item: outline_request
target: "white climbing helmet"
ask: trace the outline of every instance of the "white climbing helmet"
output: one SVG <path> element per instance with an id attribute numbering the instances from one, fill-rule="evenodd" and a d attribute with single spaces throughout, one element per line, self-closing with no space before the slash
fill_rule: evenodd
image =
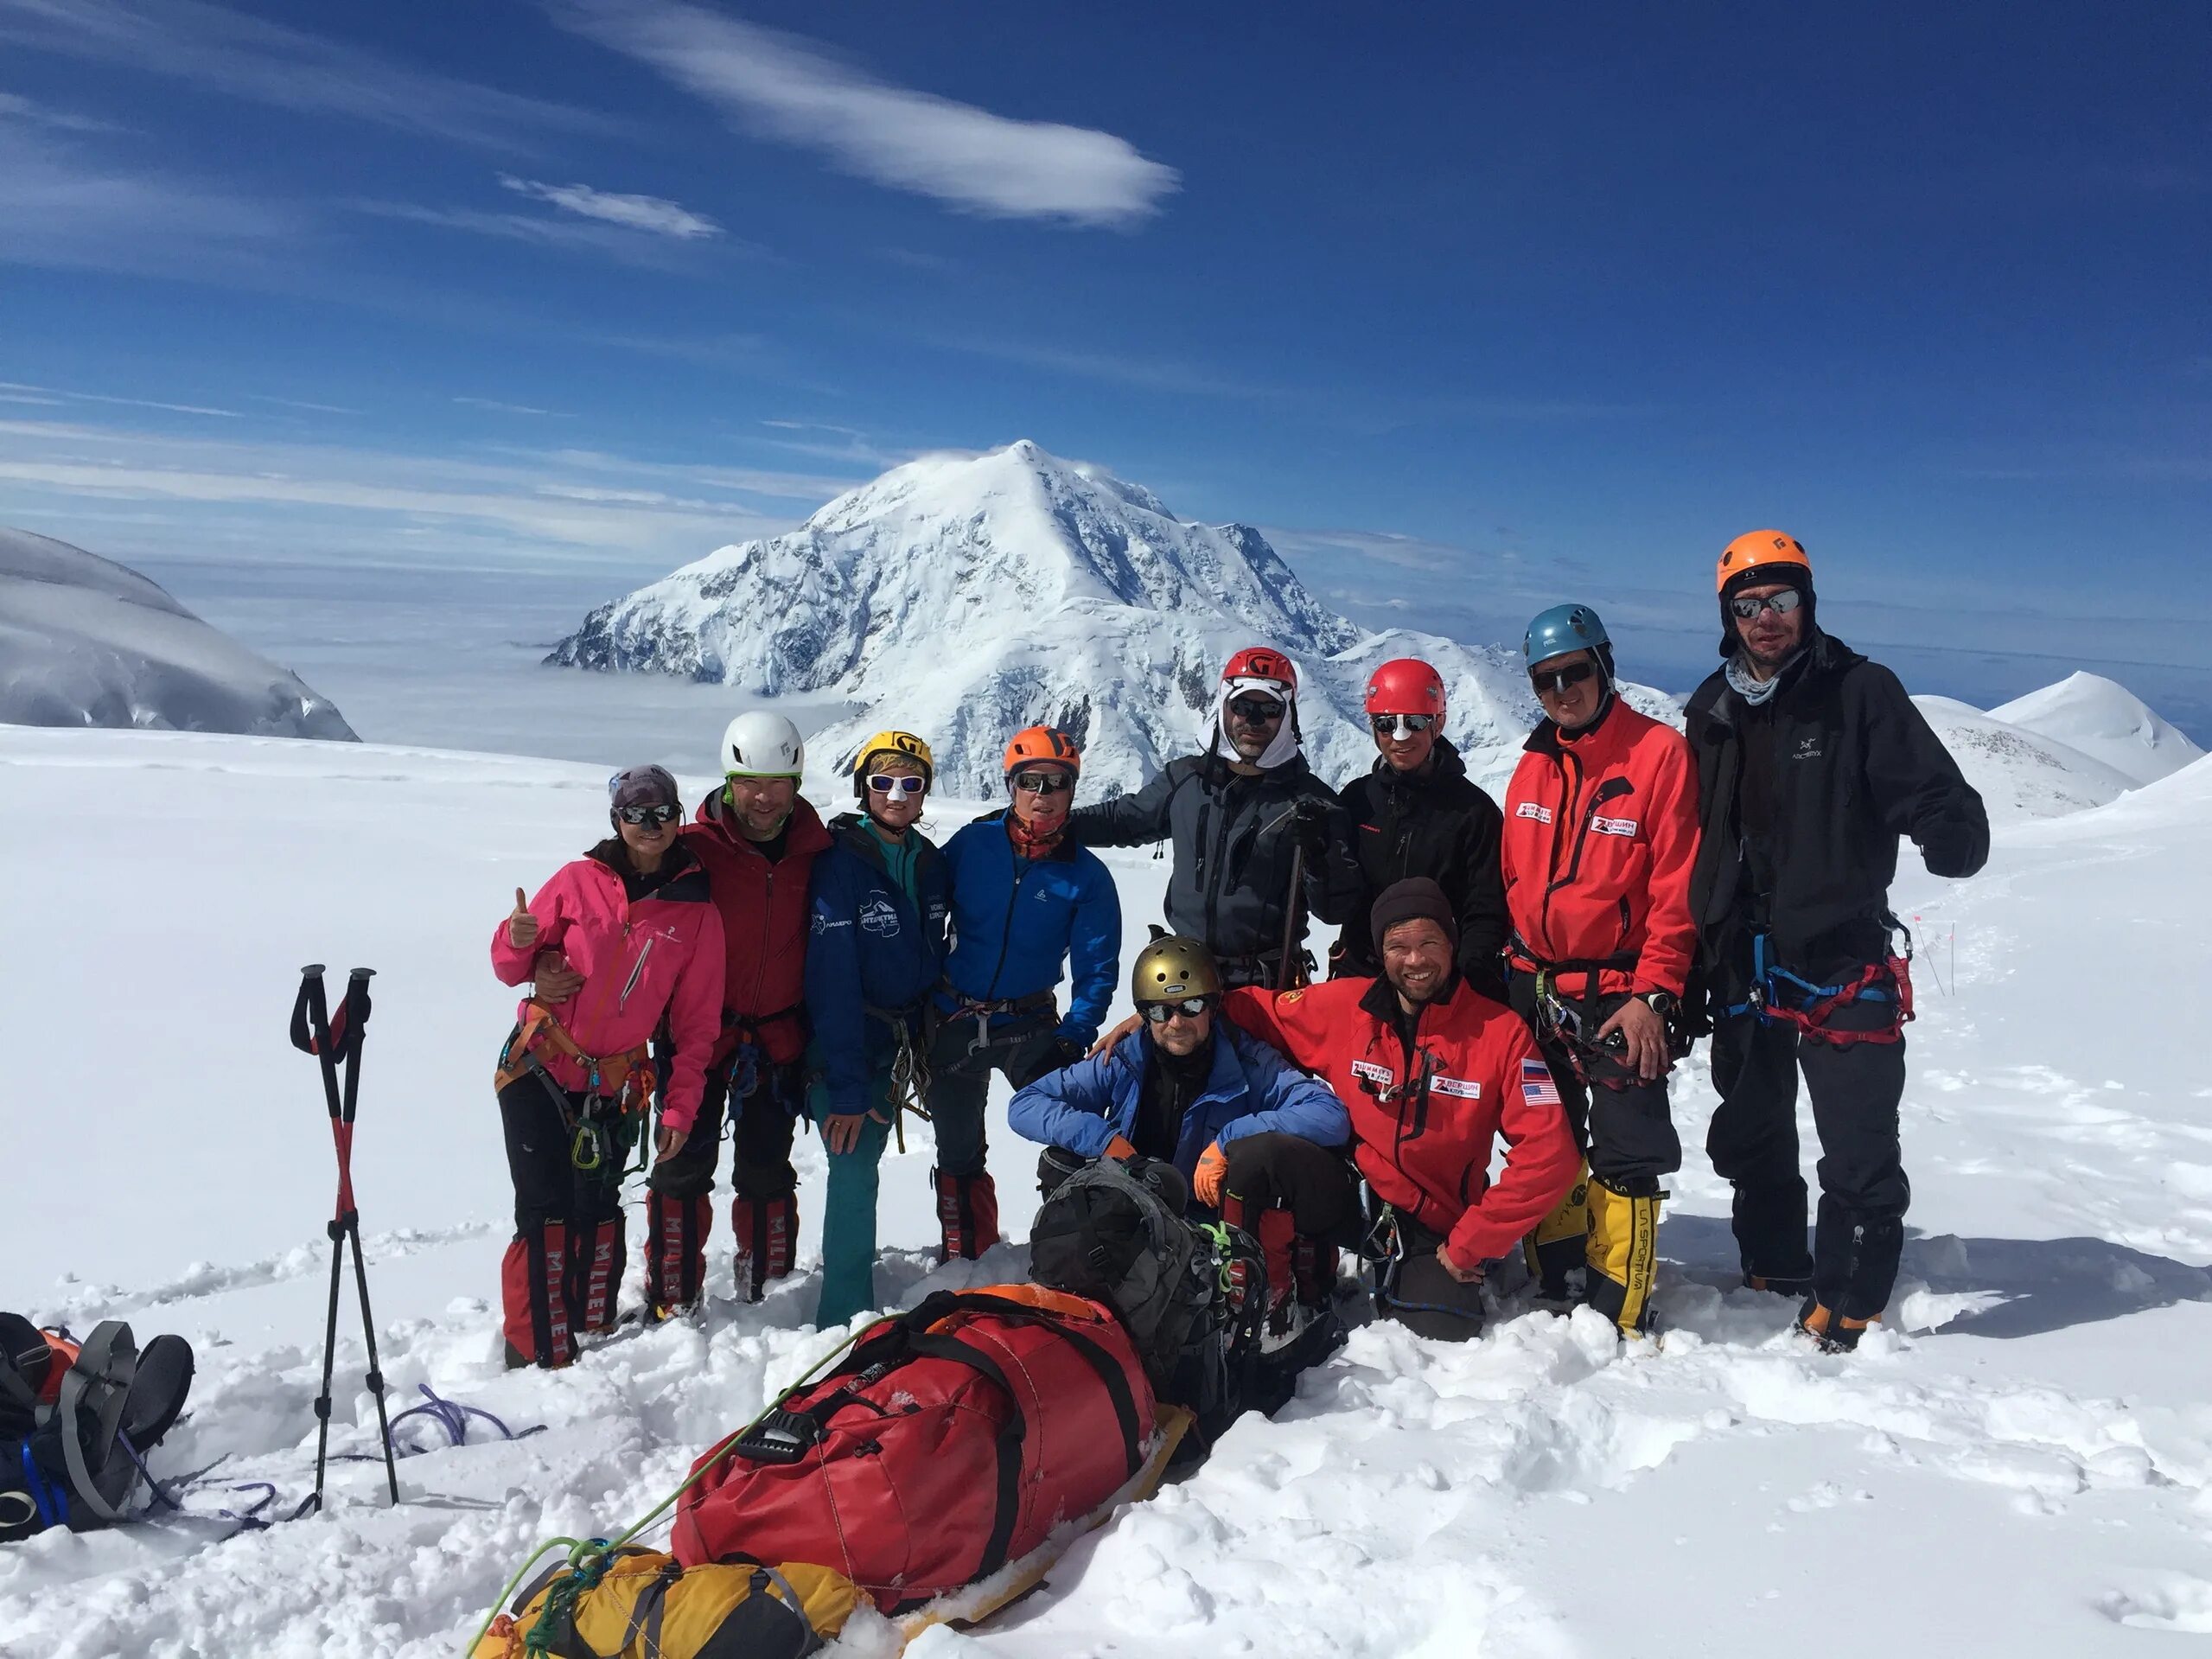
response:
<path id="1" fill-rule="evenodd" d="M 735 717 L 724 731 L 721 751 L 721 769 L 726 776 L 800 778 L 803 773 L 805 756 L 803 739 L 796 726 L 786 717 L 764 711 L 751 711 Z"/>

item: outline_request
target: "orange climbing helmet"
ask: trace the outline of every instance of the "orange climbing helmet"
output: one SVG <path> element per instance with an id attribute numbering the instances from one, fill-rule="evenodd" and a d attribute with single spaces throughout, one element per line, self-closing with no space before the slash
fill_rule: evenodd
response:
<path id="1" fill-rule="evenodd" d="M 1062 764 L 1073 774 L 1081 775 L 1081 752 L 1073 738 L 1061 730 L 1041 724 L 1029 727 L 1017 732 L 1005 747 L 1002 773 L 1010 777 L 1023 765 L 1042 763 Z"/>
<path id="2" fill-rule="evenodd" d="M 1731 583 L 1750 571 L 1767 567 L 1794 567 L 1808 584 L 1812 575 L 1810 562 L 1803 546 L 1794 538 L 1778 530 L 1763 529 L 1740 535 L 1728 544 L 1717 563 L 1716 590 L 1724 594 Z M 1780 579 L 1788 579 L 1775 570 L 1775 576 Z"/>

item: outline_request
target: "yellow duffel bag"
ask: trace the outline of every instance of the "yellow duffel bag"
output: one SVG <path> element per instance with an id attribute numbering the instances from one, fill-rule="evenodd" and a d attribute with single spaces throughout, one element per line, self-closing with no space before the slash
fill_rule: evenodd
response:
<path id="1" fill-rule="evenodd" d="M 473 1659 L 523 1659 L 541 1622 L 547 1625 L 535 1649 L 560 1659 L 696 1659 L 739 1654 L 746 1659 L 803 1659 L 839 1632 L 862 1598 L 850 1580 L 827 1567 L 791 1562 L 776 1566 L 741 1563 L 683 1568 L 666 1553 L 625 1547 L 614 1553 L 595 1583 L 580 1586 L 565 1562 L 541 1575 L 494 1622 L 474 1649 Z"/>

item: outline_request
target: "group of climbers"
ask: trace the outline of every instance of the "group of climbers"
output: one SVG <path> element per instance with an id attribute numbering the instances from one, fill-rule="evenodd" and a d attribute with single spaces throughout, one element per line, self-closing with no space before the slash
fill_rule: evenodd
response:
<path id="1" fill-rule="evenodd" d="M 806 762 L 802 737 L 784 717 L 755 711 L 734 718 L 723 737 L 724 781 L 685 825 L 675 781 L 660 767 L 633 767 L 610 780 L 611 836 L 517 906 L 494 936 L 494 968 L 507 984 L 532 983 L 500 1057 L 500 1094 L 516 1194 L 516 1229 L 504 1277 L 504 1322 L 509 1363 L 566 1364 L 582 1336 L 612 1327 L 626 1245 L 619 1189 L 642 1111 L 665 1076 L 647 1190 L 647 1318 L 689 1311 L 702 1298 L 713 1186 L 725 1121 L 734 1141 L 732 1225 L 739 1292 L 753 1301 L 792 1269 L 800 1225 L 792 1145 L 802 1116 L 819 1129 L 829 1164 L 818 1323 L 840 1324 L 873 1305 L 877 1165 L 909 1108 L 934 1119 L 939 1160 L 932 1177 L 945 1256 L 976 1257 L 998 1240 L 996 1192 L 987 1170 L 983 1109 L 993 1070 L 1019 1085 L 1084 1053 L 1112 998 L 1119 954 L 1119 898 L 1106 868 L 1066 834 L 1081 755 L 1068 734 L 1039 726 L 1017 733 L 1004 754 L 1010 807 L 963 828 L 941 851 L 916 827 L 935 777 L 929 746 L 910 732 L 882 731 L 863 743 L 851 764 L 856 808 L 826 823 L 798 792 Z M 1055 990 L 1071 965 L 1074 995 L 1062 1015 Z"/>
<path id="2" fill-rule="evenodd" d="M 1801 1327 L 1829 1348 L 1854 1345 L 1892 1288 L 1908 1191 L 1896 1135 L 1910 986 L 1885 904 L 1898 834 L 1910 834 L 1937 875 L 1972 874 L 1988 852 L 1982 805 L 1891 675 L 1815 628 L 1810 562 L 1793 538 L 1762 531 L 1731 542 L 1717 569 L 1725 664 L 1690 700 L 1686 736 L 1628 705 L 1604 623 L 1587 604 L 1556 605 L 1531 623 L 1523 655 L 1541 716 L 1498 804 L 1444 736 L 1448 688 L 1432 665 L 1402 658 L 1374 669 L 1364 699 L 1377 753 L 1372 769 L 1332 793 L 1304 758 L 1295 666 L 1271 648 L 1240 651 L 1225 668 L 1210 741 L 1132 794 L 1075 809 L 1081 755 L 1068 733 L 1035 726 L 1005 748 L 1007 802 L 936 845 L 918 827 L 936 776 L 928 743 L 896 730 L 863 742 L 851 763 L 856 808 L 826 825 L 798 793 L 804 745 L 781 716 L 741 714 L 724 736 L 724 782 L 684 825 L 673 778 L 636 767 L 613 780 L 613 835 L 503 922 L 493 953 L 502 979 L 536 982 L 502 1056 L 500 1094 L 518 1196 L 505 1304 L 510 1359 L 558 1365 L 612 1320 L 624 1248 L 617 1192 L 641 1090 L 660 1098 L 648 1202 L 647 1316 L 662 1318 L 698 1303 L 719 1140 L 730 1125 L 739 1287 L 753 1299 L 792 1267 L 798 1224 L 791 1139 L 801 1114 L 819 1126 L 829 1159 L 819 1321 L 836 1324 L 873 1305 L 877 1164 L 911 1109 L 931 1119 L 940 1260 L 980 1255 L 1000 1238 L 983 1111 L 994 1073 L 1012 1087 L 1011 1127 L 1045 1145 L 1041 1182 L 1102 1156 L 1172 1163 L 1189 1184 L 1191 1213 L 1250 1233 L 1267 1262 L 1266 1341 L 1279 1345 L 1329 1315 L 1343 1247 L 1374 1261 L 1376 1311 L 1431 1335 L 1473 1335 L 1490 1267 L 1520 1250 L 1548 1306 L 1588 1302 L 1631 1335 L 1650 1328 L 1662 1183 L 1681 1163 L 1667 1081 L 1693 1038 L 1711 1030 L 1719 1094 L 1707 1150 L 1735 1189 L 1734 1222 L 1746 1285 L 1796 1298 Z M 1117 986 L 1121 916 L 1112 879 L 1089 847 L 1170 842 L 1165 935 L 1136 958 L 1131 1019 L 1089 1052 Z M 1801 1066 L 1823 1144 L 1819 1230 L 1808 1251 L 1794 1110 Z M 1310 922 L 1341 926 L 1327 980 L 1310 984 Z"/>

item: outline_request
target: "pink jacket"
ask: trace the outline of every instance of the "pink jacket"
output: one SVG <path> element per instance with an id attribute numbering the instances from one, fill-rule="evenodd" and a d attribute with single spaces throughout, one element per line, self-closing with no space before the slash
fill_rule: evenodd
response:
<path id="1" fill-rule="evenodd" d="M 558 949 L 585 979 L 579 992 L 551 1010 L 577 1045 L 593 1056 L 609 1057 L 648 1043 L 666 1011 L 674 1050 L 661 1112 L 664 1125 L 690 1132 L 703 1095 L 706 1062 L 720 1035 L 725 959 L 724 933 L 704 871 L 679 843 L 667 856 L 684 864 L 672 878 L 634 905 L 627 899 L 622 875 L 595 856 L 565 865 L 533 896 L 529 909 L 540 924 L 539 938 L 526 949 L 510 945 L 506 918 L 496 926 L 490 949 L 494 972 L 502 983 L 514 986 L 532 979 L 537 954 Z M 535 1053 L 557 1082 L 574 1092 L 588 1087 L 589 1072 L 582 1062 L 546 1042 Z"/>

